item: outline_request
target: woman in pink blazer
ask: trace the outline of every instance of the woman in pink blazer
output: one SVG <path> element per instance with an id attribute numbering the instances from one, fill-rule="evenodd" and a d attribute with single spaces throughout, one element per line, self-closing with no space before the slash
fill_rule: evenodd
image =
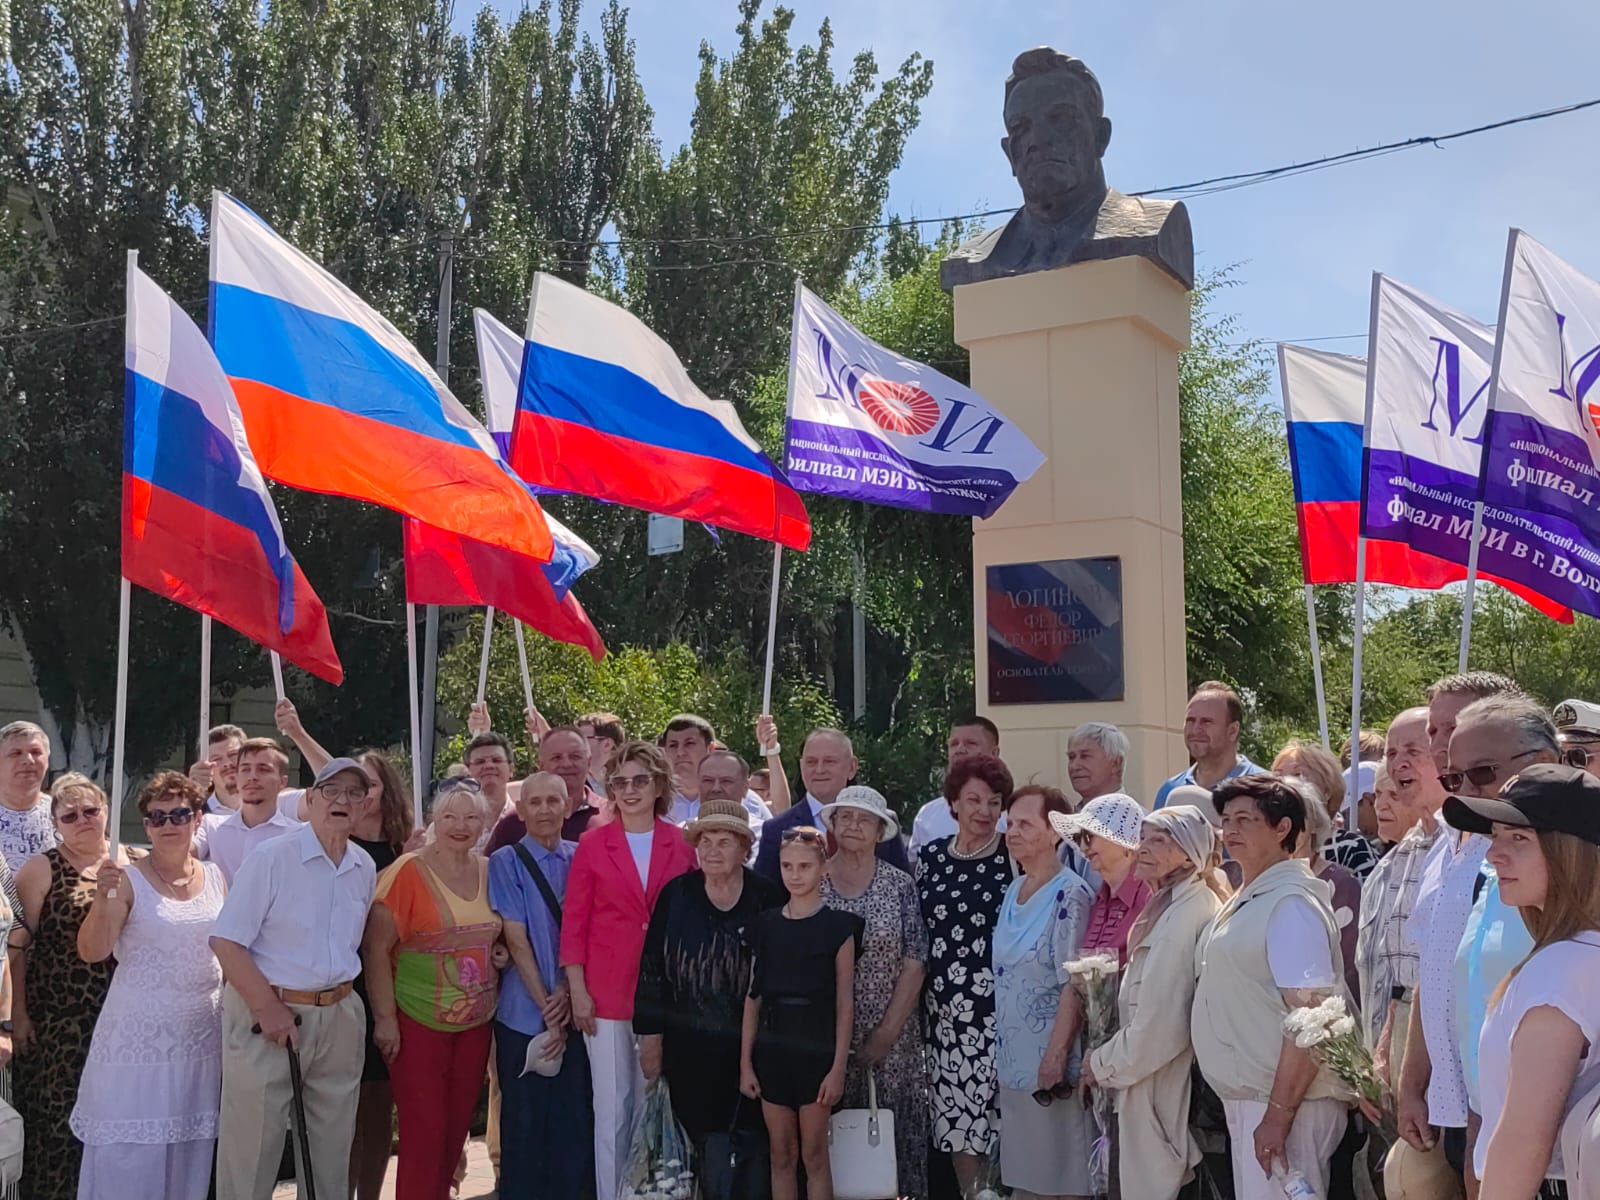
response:
<path id="1" fill-rule="evenodd" d="M 663 885 L 696 866 L 694 852 L 677 827 L 662 819 L 676 793 L 666 756 L 654 745 L 635 740 L 618 751 L 607 786 L 615 818 L 581 836 L 567 883 L 559 954 L 570 988 L 573 1023 L 584 1033 L 592 1075 L 597 1200 L 616 1200 L 631 1127 L 644 1084 L 631 1022 L 640 961 L 652 910 Z"/>

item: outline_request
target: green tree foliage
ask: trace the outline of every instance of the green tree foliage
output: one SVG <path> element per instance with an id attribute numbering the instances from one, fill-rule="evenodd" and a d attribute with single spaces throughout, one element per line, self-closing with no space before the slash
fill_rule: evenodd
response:
<path id="1" fill-rule="evenodd" d="M 0 461 L 9 485 L 0 501 L 0 613 L 29 649 L 43 699 L 78 762 L 93 768 L 104 758 L 112 700 L 118 531 L 123 249 L 138 249 L 142 266 L 203 321 L 206 287 L 206 222 L 213 188 L 231 190 L 423 344 L 432 346 L 441 240 L 452 238 L 458 275 L 451 337 L 466 397 L 476 392 L 470 337 L 472 305 L 514 315 L 536 264 L 582 279 L 582 261 L 610 216 L 649 124 L 622 12 L 614 0 L 602 11 L 600 42 L 579 36 L 579 0 L 525 9 L 506 26 L 486 10 L 468 38 L 451 34 L 448 0 L 354 0 L 336 5 L 207 0 L 196 3 L 36 0 L 11 14 L 13 69 L 0 73 L 0 187 L 7 199 L 0 235 Z M 399 740 L 405 727 L 404 671 L 397 518 L 374 508 L 277 489 L 284 527 L 306 572 L 327 604 L 350 684 L 340 692 L 300 677 L 293 684 L 305 714 L 333 744 Z M 161 758 L 192 723 L 197 682 L 197 618 L 144 595 L 135 603 L 128 762 L 135 771 Z M 230 686 L 264 681 L 265 657 L 226 633 L 218 638 L 214 675 Z M 55 334 L 7 336 L 9 330 L 86 323 Z"/>

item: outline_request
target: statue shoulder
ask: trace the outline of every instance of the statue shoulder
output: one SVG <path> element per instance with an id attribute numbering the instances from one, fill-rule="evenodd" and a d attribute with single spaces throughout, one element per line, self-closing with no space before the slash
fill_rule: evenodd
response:
<path id="1" fill-rule="evenodd" d="M 1187 288 L 1192 288 L 1194 279 L 1192 230 L 1186 206 L 1182 202 L 1129 196 L 1109 188 L 1096 223 L 1094 240 L 1129 245 L 1122 253 L 1136 253 L 1151 259 L 1165 269 Z M 1108 253 L 1092 257 L 1114 257 Z"/>

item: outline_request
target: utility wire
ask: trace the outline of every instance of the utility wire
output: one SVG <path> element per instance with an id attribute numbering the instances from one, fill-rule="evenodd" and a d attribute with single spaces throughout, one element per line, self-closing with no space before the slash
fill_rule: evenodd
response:
<path id="1" fill-rule="evenodd" d="M 1255 171 L 1225 175 L 1128 193 L 1135 197 L 1165 196 L 1186 199 L 1221 193 L 1430 145 L 1439 148 L 1445 143 L 1519 125 L 1533 123 L 1599 107 L 1599 98 L 1536 111 L 1443 134 L 1420 135 L 1375 146 Z M 1008 216 L 1018 210 L 1014 207 L 925 218 L 899 218 L 884 222 L 860 223 L 752 234 L 702 235 L 679 238 L 631 237 L 582 242 L 569 239 L 546 239 L 546 246 L 618 247 L 642 245 L 668 246 L 707 244 L 739 244 L 767 241 L 783 241 L 980 220 L 997 216 Z M 631 267 L 649 272 L 699 270 L 738 266 L 790 266 L 768 259 L 742 259 L 703 263 L 646 265 Z M 124 319 L 119 315 L 62 325 L 47 325 L 0 332 L 0 343 L 26 336 L 68 332 Z M 394 250 L 416 248 L 434 241 L 431 235 L 389 247 L 379 258 Z M 1300 342 L 1349 340 L 1366 335 L 1332 335 Z M 558 260 L 548 266 L 588 266 L 587 260 Z M 468 261 L 485 256 L 458 250 L 457 257 Z"/>

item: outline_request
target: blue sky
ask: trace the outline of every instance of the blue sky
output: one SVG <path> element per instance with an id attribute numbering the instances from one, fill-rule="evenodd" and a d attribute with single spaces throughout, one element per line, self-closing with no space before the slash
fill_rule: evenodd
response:
<path id="1" fill-rule="evenodd" d="M 935 61 L 934 87 L 892 186 L 890 210 L 922 218 L 1013 205 L 1018 196 L 999 148 L 1001 86 L 1015 52 L 1048 43 L 1084 59 L 1101 79 L 1114 129 L 1106 170 L 1113 187 L 1136 190 L 1303 160 L 1421 134 L 1436 134 L 1600 95 L 1591 53 L 1600 40 L 1600 5 L 1588 0 L 1457 1 L 1347 0 L 1338 5 L 1238 0 L 1074 3 L 1038 0 L 793 0 L 797 34 L 810 40 L 823 17 L 832 19 L 841 67 L 858 49 L 871 48 L 886 72 L 915 50 Z M 1189 202 L 1201 269 L 1236 264 L 1240 284 L 1222 302 L 1241 317 L 1244 334 L 1273 341 L 1365 331 L 1371 270 L 1381 269 L 1491 322 L 1495 317 L 1507 227 L 1515 222 L 1588 273 L 1600 276 L 1600 108 L 1565 117 Z M 634 0 L 629 19 L 658 137 L 669 151 L 687 136 L 700 41 L 725 54 L 735 42 L 736 0 Z M 1326 348 L 1362 353 L 1365 338 L 1324 344 Z M 595 24 L 598 0 L 587 0 L 586 23 Z"/>

